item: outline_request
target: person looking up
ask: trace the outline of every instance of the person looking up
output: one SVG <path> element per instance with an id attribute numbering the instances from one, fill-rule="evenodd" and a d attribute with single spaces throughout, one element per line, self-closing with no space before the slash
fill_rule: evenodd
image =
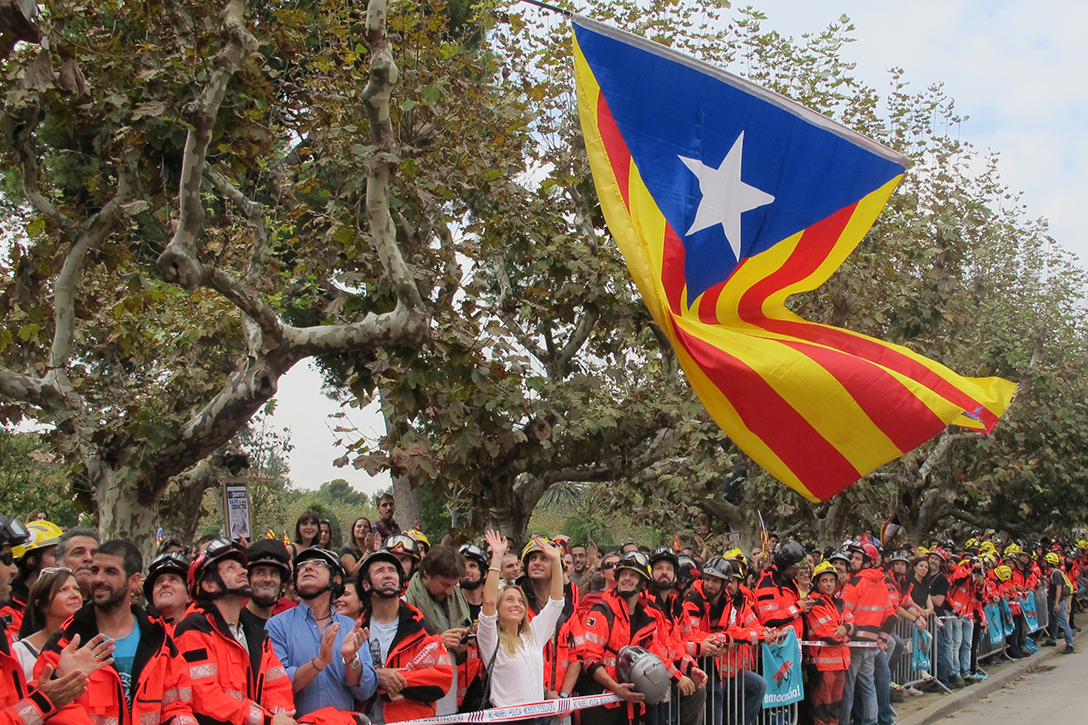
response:
<path id="1" fill-rule="evenodd" d="M 420 547 L 416 540 L 405 534 L 395 534 L 385 539 L 382 545 L 382 549 L 391 553 L 401 564 L 405 575 L 404 580 L 406 584 L 411 580 L 422 558 Z"/>
<path id="2" fill-rule="evenodd" d="M 248 580 L 248 557 L 244 546 L 225 538 L 215 539 L 192 563 L 187 574 L 189 594 L 194 601 L 194 608 L 177 626 L 175 632 L 177 646 L 190 668 L 193 698 L 193 711 L 199 725 L 296 725 L 290 714 L 295 709 L 290 678 L 275 655 L 262 620 L 244 608 L 243 601 L 253 593 Z"/>
<path id="3" fill-rule="evenodd" d="M 294 588 L 302 601 L 299 605 L 269 619 L 266 626 L 276 656 L 284 666 L 292 682 L 296 709 L 295 718 L 301 720 L 303 716 L 329 706 L 345 711 L 353 711 L 355 699 L 366 700 L 373 695 L 377 682 L 369 650 L 362 646 L 366 640 L 357 622 L 336 613 L 331 604 L 342 592 L 344 574 L 337 555 L 327 550 L 311 548 L 300 553 L 295 562 L 293 574 Z"/>
<path id="4" fill-rule="evenodd" d="M 92 571 L 93 558 L 100 542 L 99 534 L 93 529 L 82 527 L 74 527 L 67 530 L 59 539 L 55 555 L 56 560 L 66 567 L 72 570 L 78 581 L 84 602 L 88 602 L 91 598 Z"/>
<path id="5" fill-rule="evenodd" d="M 85 710 L 81 717 L 116 718 L 118 722 L 171 725 L 193 722 L 191 688 L 188 663 L 182 658 L 164 623 L 151 617 L 133 601 L 133 592 L 138 590 L 143 567 L 141 554 L 132 542 L 116 539 L 102 543 L 94 554 L 92 566 L 92 601 L 84 605 L 46 645 L 35 666 L 35 676 L 40 682 L 49 666 L 62 676 L 74 671 L 81 671 L 88 676 L 88 687 L 74 705 Z M 81 642 L 87 644 L 73 651 Z"/>
<path id="6" fill-rule="evenodd" d="M 490 564 L 489 557 L 484 551 L 474 544 L 463 544 L 458 551 L 465 563 L 465 572 L 460 582 L 460 588 L 468 604 L 470 621 L 477 621 L 483 602 L 483 587 Z"/>
<path id="7" fill-rule="evenodd" d="M 562 577 L 557 575 L 560 564 L 560 551 L 545 540 L 534 539 L 554 574 L 550 577 L 547 601 L 530 623 L 528 602 L 521 588 L 513 586 L 500 587 L 501 573 L 498 566 L 488 566 L 478 633 L 481 658 L 491 672 L 490 706 L 507 707 L 543 701 L 545 697 L 545 665 L 544 648 L 555 632 L 565 604 Z M 491 551 L 492 561 L 499 562 L 509 546 L 499 532 L 492 530 L 485 535 Z M 530 721 L 535 724 L 545 719 Z"/>
<path id="8" fill-rule="evenodd" d="M 184 616 L 190 602 L 186 582 L 190 561 L 180 553 L 168 552 L 157 556 L 149 566 L 147 575 L 143 582 L 144 595 L 149 604 L 149 614 L 159 617 L 170 626 L 170 631 Z"/>
<path id="9" fill-rule="evenodd" d="M 357 584 L 359 597 L 365 604 L 361 625 L 369 635 L 369 650 L 377 667 L 377 694 L 364 708 L 372 723 L 392 723 L 431 717 L 436 714 L 436 703 L 453 689 L 453 668 L 450 656 L 438 635 L 430 634 L 424 624 L 422 612 L 399 598 L 404 585 L 404 571 L 399 561 L 389 551 L 379 550 L 364 559 L 359 569 Z"/>
<path id="10" fill-rule="evenodd" d="M 46 643 L 65 621 L 83 606 L 82 599 L 77 580 L 67 568 L 44 569 L 35 584 L 31 587 L 22 627 L 27 633 L 14 643 L 12 648 L 19 660 L 28 682 L 32 681 L 34 665 Z"/>

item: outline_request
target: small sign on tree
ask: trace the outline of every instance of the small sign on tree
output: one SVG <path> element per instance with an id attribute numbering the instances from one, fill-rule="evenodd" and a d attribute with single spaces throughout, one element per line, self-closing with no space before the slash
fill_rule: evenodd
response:
<path id="1" fill-rule="evenodd" d="M 250 498 L 248 488 L 248 480 L 244 478 L 227 478 L 223 482 L 224 500 L 225 531 L 228 537 L 234 540 L 241 538 L 249 542 L 252 538 L 250 507 Z"/>

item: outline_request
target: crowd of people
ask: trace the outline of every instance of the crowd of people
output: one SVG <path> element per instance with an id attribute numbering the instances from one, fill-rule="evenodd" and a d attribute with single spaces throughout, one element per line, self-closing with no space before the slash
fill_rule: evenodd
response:
<path id="1" fill-rule="evenodd" d="M 892 725 L 898 690 L 890 675 L 903 651 L 902 628 L 936 629 L 937 680 L 947 688 L 964 687 L 985 676 L 978 663 L 989 604 L 1005 600 L 1014 623 L 1004 651 L 1014 659 L 1064 638 L 1065 653 L 1073 651 L 1074 613 L 1083 594 L 1088 542 L 1000 542 L 990 530 L 959 544 L 947 539 L 909 547 L 868 533 L 823 552 L 789 537 L 749 551 L 670 546 L 653 549 L 629 541 L 617 551 L 601 552 L 592 543 L 534 536 L 524 546 L 490 530 L 478 544 L 435 545 L 419 530 L 400 531 L 391 495 L 378 500 L 379 519 L 354 521 L 347 545 L 335 552 L 332 527 L 310 511 L 299 518 L 291 543 L 268 538 L 251 543 L 209 536 L 191 544 L 167 538 L 145 570 L 139 548 L 125 540 L 102 541 L 93 528 L 61 528 L 38 516 L 27 522 L 0 514 L 0 619 L 7 633 L 0 641 L 0 725 L 38 725 L 43 722 L 103 725 L 344 725 L 403 722 L 440 715 L 602 694 L 615 696 L 567 717 L 592 725 L 635 723 L 753 723 L 762 708 L 767 683 L 754 669 L 758 643 L 778 643 L 794 634 L 805 643 L 803 723 Z M 1042 633 L 1030 633 L 1023 605 L 1045 584 L 1050 626 Z"/>

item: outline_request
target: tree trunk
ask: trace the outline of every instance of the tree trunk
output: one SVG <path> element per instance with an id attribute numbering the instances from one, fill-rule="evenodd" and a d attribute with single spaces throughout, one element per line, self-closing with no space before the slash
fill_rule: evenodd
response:
<path id="1" fill-rule="evenodd" d="M 204 493 L 208 488 L 219 488 L 219 465 L 223 459 L 220 455 L 213 455 L 189 471 L 174 478 L 160 500 L 159 504 L 160 524 L 166 537 L 176 537 L 186 542 L 194 541 L 201 516 Z"/>
<path id="2" fill-rule="evenodd" d="M 396 501 L 396 517 L 402 528 L 407 529 L 416 527 L 417 523 L 421 523 L 421 510 L 419 492 L 412 487 L 407 476 L 393 476 L 393 494 Z"/>
<path id="3" fill-rule="evenodd" d="M 160 495 L 151 492 L 160 490 L 157 486 L 132 473 L 125 475 L 97 461 L 92 467 L 91 474 L 97 498 L 100 534 L 104 540 L 115 539 L 126 539 L 135 544 L 143 556 L 145 565 L 154 556 L 156 549 L 156 534 L 158 526 L 158 506 Z"/>

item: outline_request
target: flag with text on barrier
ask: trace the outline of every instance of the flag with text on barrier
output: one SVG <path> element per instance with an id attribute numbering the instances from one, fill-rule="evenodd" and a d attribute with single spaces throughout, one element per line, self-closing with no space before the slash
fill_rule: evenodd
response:
<path id="1" fill-rule="evenodd" d="M 794 629 L 790 627 L 785 630 L 787 635 L 780 644 L 762 644 L 762 675 L 767 684 L 767 689 L 764 698 L 764 707 L 768 708 L 791 704 L 804 698 L 803 678 L 801 664 L 801 646 Z"/>
<path id="2" fill-rule="evenodd" d="M 711 415 L 737 445 L 773 475 L 811 500 L 826 500 L 872 470 L 922 444 L 951 423 L 990 433 L 1011 399 L 1016 385 L 998 378 L 968 379 L 903 347 L 830 326 L 807 322 L 785 309 L 788 296 L 819 287 L 836 270 L 869 229 L 905 171 L 907 159 L 800 106 L 737 77 L 639 37 L 581 18 L 574 18 L 575 67 L 582 129 L 602 210 L 651 314 L 670 340 L 692 386 Z"/>

